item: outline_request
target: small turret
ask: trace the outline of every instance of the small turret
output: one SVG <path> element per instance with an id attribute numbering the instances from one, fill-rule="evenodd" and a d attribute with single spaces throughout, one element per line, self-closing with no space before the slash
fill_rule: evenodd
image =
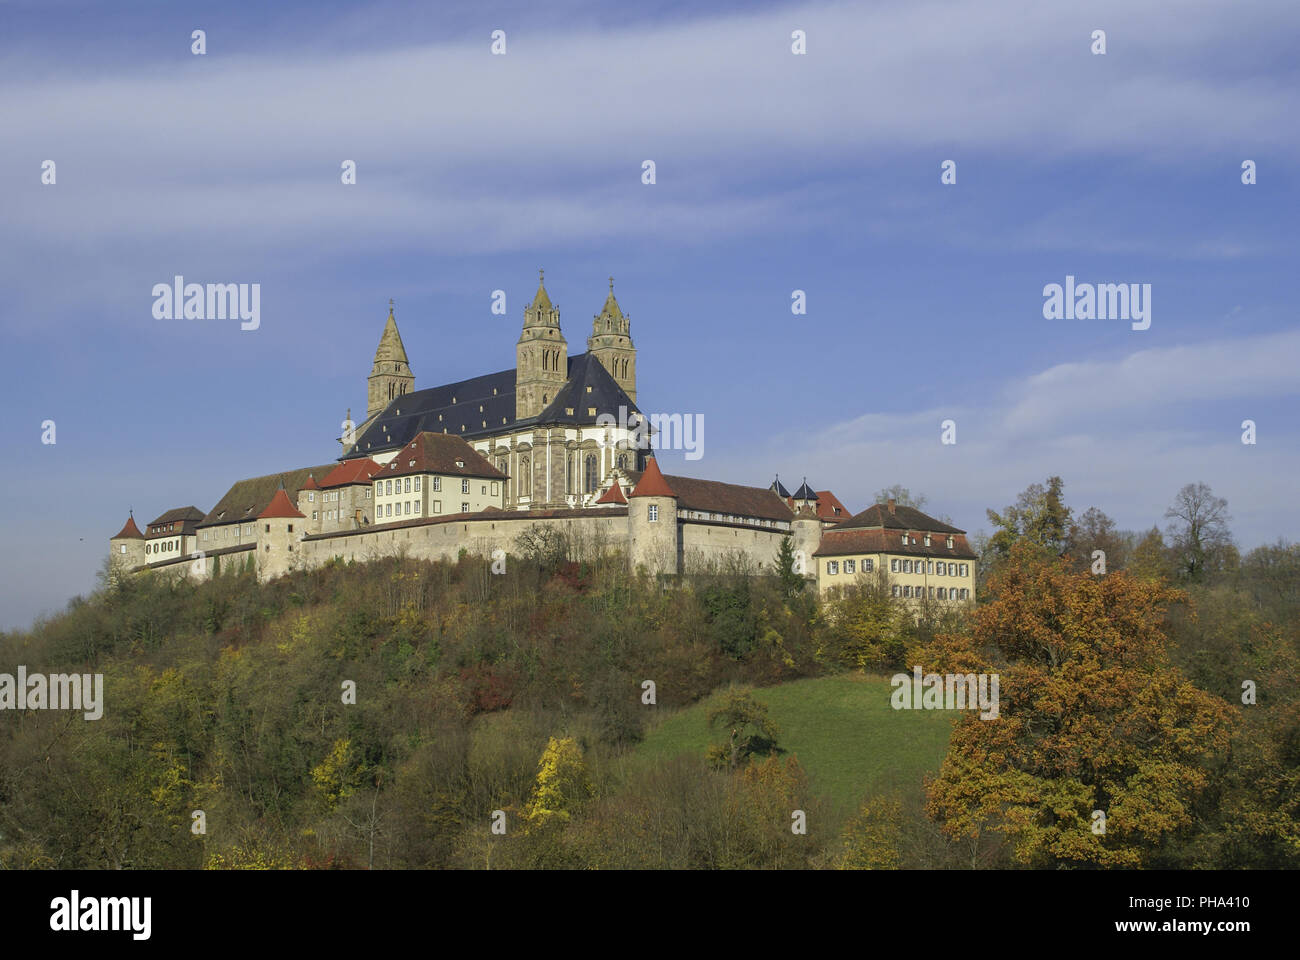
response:
<path id="1" fill-rule="evenodd" d="M 291 503 L 282 479 L 268 506 L 259 514 L 256 547 L 258 557 L 257 564 L 260 578 L 266 580 L 285 574 L 295 565 L 300 540 L 306 532 L 303 527 L 304 515 Z"/>
<path id="2" fill-rule="evenodd" d="M 110 539 L 110 581 L 115 583 L 118 576 L 146 563 L 144 534 L 139 530 L 133 519 L 133 511 L 129 511 L 128 519 L 121 530 Z"/>
<path id="3" fill-rule="evenodd" d="M 680 536 L 677 522 L 678 499 L 659 469 L 655 457 L 647 457 L 646 467 L 637 485 L 628 498 L 629 554 L 632 567 L 643 567 L 653 575 L 667 574 L 676 575 L 679 571 Z"/>

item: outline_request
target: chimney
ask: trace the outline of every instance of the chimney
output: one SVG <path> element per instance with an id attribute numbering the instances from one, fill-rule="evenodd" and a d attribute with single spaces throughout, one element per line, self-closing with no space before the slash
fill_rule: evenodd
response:
<path id="1" fill-rule="evenodd" d="M 891 515 L 895 514 L 896 502 L 895 498 L 890 497 L 887 502 L 889 512 Z"/>

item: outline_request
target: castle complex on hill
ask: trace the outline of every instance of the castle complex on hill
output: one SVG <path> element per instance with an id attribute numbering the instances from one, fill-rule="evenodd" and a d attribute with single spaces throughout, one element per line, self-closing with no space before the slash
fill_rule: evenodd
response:
<path id="1" fill-rule="evenodd" d="M 362 561 L 391 555 L 454 560 L 462 550 L 483 555 L 517 552 L 519 535 L 540 528 L 559 530 L 573 542 L 622 551 L 633 567 L 671 576 L 740 554 L 760 570 L 773 571 L 782 539 L 790 536 L 801 568 L 824 591 L 880 570 L 888 571 L 896 596 L 961 601 L 974 597 L 974 556 L 963 531 L 891 500 L 852 516 L 832 493 L 803 485 L 792 495 L 779 482 L 761 488 L 662 473 L 647 442 L 646 419 L 637 406 L 636 353 L 629 322 L 610 287 L 601 312 L 595 315 L 586 352 L 570 357 L 558 310 L 547 293 L 543 278 L 525 313 L 513 368 L 418 391 L 391 304 L 368 379 L 366 417 L 355 426 L 349 413 L 336 460 L 236 482 L 207 514 L 193 506 L 167 509 L 141 532 L 132 515 L 109 543 L 116 575 L 156 570 L 202 579 L 248 569 L 264 579 L 338 559 Z"/>

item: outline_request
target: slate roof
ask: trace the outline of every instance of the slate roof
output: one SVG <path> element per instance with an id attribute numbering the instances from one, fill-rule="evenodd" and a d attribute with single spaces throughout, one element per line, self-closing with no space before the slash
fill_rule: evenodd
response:
<path id="1" fill-rule="evenodd" d="M 516 372 L 513 368 L 442 386 L 416 390 L 396 398 L 361 429 L 355 445 L 346 449 L 342 459 L 368 456 L 406 446 L 420 432 L 455 434 L 468 438 L 480 438 L 535 425 L 568 424 L 594 427 L 598 414 L 618 415 L 620 405 L 627 407 L 629 414 L 638 409 L 595 356 L 585 352 L 568 358 L 568 379 L 538 417 L 516 420 L 515 399 Z M 587 413 L 594 406 L 596 415 Z"/>
<path id="2" fill-rule="evenodd" d="M 787 489 L 781 484 L 778 476 L 769 488 L 774 491 L 777 495 L 787 500 L 791 499 L 791 495 Z"/>
<path id="3" fill-rule="evenodd" d="M 931 536 L 931 546 L 925 546 L 923 536 L 910 537 L 907 545 L 901 543 L 902 535 L 883 528 L 857 528 L 845 529 L 841 525 L 825 532 L 814 556 L 839 556 L 859 554 L 883 553 L 943 559 L 975 560 L 976 554 L 970 547 L 965 535 L 959 532 L 953 534 L 953 548 L 946 547 L 947 536 Z"/>
<path id="4" fill-rule="evenodd" d="M 324 476 L 335 468 L 338 464 L 331 463 L 323 465 L 303 468 L 237 481 L 198 525 L 199 528 L 255 520 L 270 503 L 282 481 L 290 498 L 294 499 L 308 477 L 317 474 Z"/>
<path id="5" fill-rule="evenodd" d="M 192 505 L 187 507 L 172 508 L 148 524 L 150 526 L 187 520 L 200 521 L 205 517 L 205 513 Z"/>
<path id="6" fill-rule="evenodd" d="M 400 450 L 375 476 L 385 477 L 433 473 L 502 480 L 507 477 L 458 435 L 422 432 Z"/>
<path id="7" fill-rule="evenodd" d="M 817 495 L 805 480 L 798 490 L 791 496 L 795 500 L 814 501 L 818 499 Z"/>
<path id="8" fill-rule="evenodd" d="M 146 538 L 151 539 L 172 536 L 178 533 L 185 535 L 193 534 L 199 522 L 203 520 L 204 516 L 203 512 L 194 506 L 188 506 L 169 509 L 146 526 Z M 167 530 L 166 526 L 175 526 L 179 529 Z"/>
<path id="9" fill-rule="evenodd" d="M 891 511 L 888 505 L 877 503 L 833 528 L 835 530 L 858 528 L 877 528 L 948 533 L 965 533 L 965 531 L 942 522 L 914 508 L 898 505 Z"/>

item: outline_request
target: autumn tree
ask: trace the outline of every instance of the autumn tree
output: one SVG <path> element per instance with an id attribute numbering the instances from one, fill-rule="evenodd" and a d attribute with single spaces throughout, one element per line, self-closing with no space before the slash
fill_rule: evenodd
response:
<path id="1" fill-rule="evenodd" d="M 1165 615 L 1184 595 L 1157 582 L 1136 579 L 1122 572 L 1098 576 L 1070 571 L 1063 559 L 1042 557 L 1029 542 L 1013 546 L 1010 560 L 995 577 L 992 601 L 975 611 L 967 634 L 941 636 L 930 649 L 935 672 L 998 674 L 1000 679 L 999 712 L 993 720 L 968 712 L 955 726 L 946 760 L 929 790 L 927 810 L 954 839 L 999 833 L 1012 843 L 1014 860 L 1025 865 L 1144 866 L 1166 842 L 1191 832 L 1216 762 L 1229 742 L 1230 714 L 1226 703 L 1192 685 L 1171 663 Z"/>
<path id="2" fill-rule="evenodd" d="M 723 694 L 720 703 L 708 712 L 709 727 L 720 726 L 729 733 L 727 741 L 709 748 L 708 759 L 714 767 L 726 767 L 733 770 L 742 762 L 752 756 L 767 755 L 778 752 L 776 740 L 780 729 L 768 718 L 768 706 L 754 699 L 750 691 L 733 689 Z"/>
<path id="3" fill-rule="evenodd" d="M 900 868 L 902 860 L 900 851 L 902 810 L 900 801 L 890 796 L 867 800 L 845 826 L 842 838 L 843 848 L 833 865 L 838 869 L 874 870 Z"/>
<path id="4" fill-rule="evenodd" d="M 567 822 L 572 816 L 594 794 L 581 749 L 573 737 L 559 738 L 551 737 L 538 765 L 538 770 L 531 795 L 524 812 L 524 819 L 530 829 L 545 826 L 554 821 Z"/>
<path id="5" fill-rule="evenodd" d="M 1065 549 L 1079 569 L 1091 569 L 1094 562 L 1093 554 L 1100 550 L 1104 555 L 1106 572 L 1124 569 L 1127 563 L 1128 545 L 1123 534 L 1118 530 L 1113 519 L 1097 507 L 1091 507 L 1070 523 Z"/>

